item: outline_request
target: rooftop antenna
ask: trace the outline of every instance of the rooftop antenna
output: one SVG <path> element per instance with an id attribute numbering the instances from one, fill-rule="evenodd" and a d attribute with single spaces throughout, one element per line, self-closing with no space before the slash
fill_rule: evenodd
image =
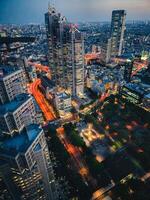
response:
<path id="1" fill-rule="evenodd" d="M 51 13 L 57 10 L 55 10 L 54 1 L 50 2 L 49 0 L 48 5 L 48 12 Z"/>
<path id="2" fill-rule="evenodd" d="M 55 0 L 52 0 L 52 7 L 55 7 Z"/>
<path id="3" fill-rule="evenodd" d="M 48 2 L 48 6 L 49 8 L 53 7 L 54 9 L 55 5 L 55 1 L 53 0 L 52 0 Z"/>

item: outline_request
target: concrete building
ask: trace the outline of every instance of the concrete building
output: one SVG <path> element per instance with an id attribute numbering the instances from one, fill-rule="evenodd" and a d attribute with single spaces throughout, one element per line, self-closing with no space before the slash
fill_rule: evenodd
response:
<path id="1" fill-rule="evenodd" d="M 42 89 L 45 94 L 46 94 L 46 98 L 49 100 L 53 101 L 54 96 L 56 88 L 56 87 L 53 81 L 51 80 L 46 76 L 42 76 L 40 77 L 41 81 Z"/>
<path id="2" fill-rule="evenodd" d="M 58 93 L 55 95 L 56 107 L 58 111 L 60 116 L 64 116 L 67 112 L 70 112 L 72 107 L 71 104 L 71 96 L 65 93 Z"/>
<path id="3" fill-rule="evenodd" d="M 26 200 L 32 199 L 33 200 L 53 200 L 58 199 L 54 174 L 51 161 L 49 155 L 48 149 L 43 131 L 38 125 L 32 124 L 19 134 L 12 137 L 8 138 L 1 142 L 0 147 L 0 189 L 1 199 Z"/>
<path id="4" fill-rule="evenodd" d="M 37 80 L 37 75 L 36 70 L 34 66 L 30 66 L 30 68 L 28 68 L 28 73 L 29 79 L 32 83 L 36 78 Z"/>
<path id="5" fill-rule="evenodd" d="M 82 96 L 84 92 L 84 38 L 82 33 L 74 26 L 72 26 L 71 29 L 71 62 L 73 74 L 72 81 L 72 96 Z"/>
<path id="6" fill-rule="evenodd" d="M 18 94 L 25 93 L 27 89 L 27 85 L 26 76 L 23 70 L 16 67 L 6 66 L 0 66 L 0 104 L 4 104 L 4 103 L 12 101 Z"/>
<path id="7" fill-rule="evenodd" d="M 35 99 L 33 99 L 35 111 L 36 115 L 35 113 L 35 119 L 36 123 L 42 125 L 44 122 L 44 117 L 42 112 L 40 108 Z"/>
<path id="8" fill-rule="evenodd" d="M 33 99 L 32 97 L 26 94 L 20 94 L 12 101 L 3 105 L 0 105 L 0 122 L 1 126 L 0 127 L 0 132 L 1 130 L 2 134 L 6 134 L 13 135 L 15 131 L 16 132 L 20 132 L 26 126 L 34 122 L 35 122 L 35 117 L 36 117 L 35 113 L 35 109 Z"/>
<path id="9" fill-rule="evenodd" d="M 106 61 L 108 62 L 112 56 L 113 57 L 120 56 L 122 54 L 124 41 L 125 24 L 126 12 L 125 10 L 115 10 L 112 12 L 111 29 L 111 36 L 109 40 L 108 41 L 107 53 L 107 57 Z"/>
<path id="10" fill-rule="evenodd" d="M 126 62 L 124 65 L 125 69 L 124 70 L 124 79 L 128 84 L 131 80 L 133 68 L 133 62 Z"/>
<path id="11" fill-rule="evenodd" d="M 146 94 L 143 99 L 143 106 L 146 110 L 150 112 L 150 93 L 148 94 Z"/>
<path id="12" fill-rule="evenodd" d="M 142 105 L 143 99 L 144 101 L 144 97 L 150 93 L 150 90 L 149 85 L 143 84 L 127 83 L 129 84 L 127 84 L 123 86 L 121 92 L 120 90 L 122 97 L 135 104 Z"/>

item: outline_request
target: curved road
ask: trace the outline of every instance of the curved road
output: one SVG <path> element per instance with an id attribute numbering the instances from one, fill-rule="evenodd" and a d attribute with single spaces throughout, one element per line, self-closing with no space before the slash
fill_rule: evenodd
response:
<path id="1" fill-rule="evenodd" d="M 38 88 L 41 83 L 41 80 L 40 79 L 36 79 L 30 86 L 30 91 L 32 95 L 33 95 L 37 103 L 42 111 L 47 122 L 50 121 L 52 121 L 56 119 L 56 117 L 53 110 L 52 106 L 48 104 L 48 103 L 44 96 L 40 91 Z"/>

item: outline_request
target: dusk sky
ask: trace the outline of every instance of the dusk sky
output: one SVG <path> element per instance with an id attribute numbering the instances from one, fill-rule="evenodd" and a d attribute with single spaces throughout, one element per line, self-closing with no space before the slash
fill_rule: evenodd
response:
<path id="1" fill-rule="evenodd" d="M 62 14 L 66 16 L 68 20 L 77 22 L 78 21 L 110 21 L 111 17 L 111 13 L 113 9 L 125 9 L 127 12 L 127 20 L 145 20 L 150 19 L 150 0 L 57 0 L 53 1 L 55 6 Z M 44 14 L 47 10 L 49 0 L 0 0 L 0 23 L 15 23 L 19 24 L 32 23 L 44 23 Z"/>

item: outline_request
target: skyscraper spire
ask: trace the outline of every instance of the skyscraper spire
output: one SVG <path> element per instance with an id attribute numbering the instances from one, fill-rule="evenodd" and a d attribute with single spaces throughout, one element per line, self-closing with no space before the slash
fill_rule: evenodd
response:
<path id="1" fill-rule="evenodd" d="M 49 14 L 56 13 L 56 10 L 54 6 L 54 3 L 51 4 L 50 0 L 48 3 L 48 12 Z"/>

